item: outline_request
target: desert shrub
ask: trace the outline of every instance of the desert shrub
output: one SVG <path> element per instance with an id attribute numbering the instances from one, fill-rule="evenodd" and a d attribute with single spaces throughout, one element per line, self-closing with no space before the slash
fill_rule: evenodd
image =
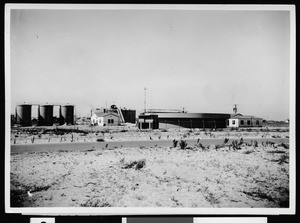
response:
<path id="1" fill-rule="evenodd" d="M 225 138 L 223 143 L 226 144 L 229 140 L 229 138 Z"/>
<path id="2" fill-rule="evenodd" d="M 124 129 L 119 132 L 125 133 L 123 132 L 127 132 L 129 131 Z"/>
<path id="3" fill-rule="evenodd" d="M 280 165 L 284 163 L 285 163 L 289 162 L 287 160 L 290 158 L 286 155 L 282 155 L 278 161 L 279 166 Z"/>
<path id="4" fill-rule="evenodd" d="M 178 141 L 174 139 L 173 142 L 173 146 L 174 148 L 177 147 Z"/>
<path id="5" fill-rule="evenodd" d="M 243 153 L 245 154 L 250 154 L 254 152 L 255 151 L 248 150 Z"/>
<path id="6" fill-rule="evenodd" d="M 84 203 L 80 204 L 81 207 L 111 207 L 111 206 L 107 201 L 100 199 L 92 200 L 94 199 L 90 199 Z"/>
<path id="7" fill-rule="evenodd" d="M 265 144 L 267 146 L 273 146 L 275 143 L 271 141 L 266 141 Z"/>
<path id="8" fill-rule="evenodd" d="M 286 149 L 289 149 L 289 145 L 284 143 L 280 143 L 282 144 L 278 145 Z"/>
<path id="9" fill-rule="evenodd" d="M 135 169 L 138 170 L 142 168 L 146 165 L 146 161 L 144 158 L 143 160 L 139 160 L 136 165 Z"/>
<path id="10" fill-rule="evenodd" d="M 255 148 L 258 147 L 258 142 L 255 140 L 253 143 L 253 145 Z"/>
<path id="11" fill-rule="evenodd" d="M 273 202 L 275 201 L 273 197 L 268 194 L 264 192 L 259 189 L 251 191 L 244 191 L 242 192 L 249 196 L 261 198 L 259 199 L 266 199 L 270 201 L 274 201 Z"/>
<path id="12" fill-rule="evenodd" d="M 95 141 L 99 142 L 103 142 L 106 141 L 102 138 L 99 138 Z"/>
<path id="13" fill-rule="evenodd" d="M 276 135 L 272 135 L 272 138 L 280 138 L 280 136 Z"/>
<path id="14" fill-rule="evenodd" d="M 43 186 L 34 186 L 34 188 L 30 190 L 31 193 L 35 192 L 44 191 L 48 190 L 51 186 L 52 185 L 47 185 Z"/>
<path id="15" fill-rule="evenodd" d="M 184 140 L 180 140 L 180 141 L 179 145 L 181 149 L 185 149 L 187 146 L 188 145 L 186 141 Z"/>
<path id="16" fill-rule="evenodd" d="M 199 142 L 196 146 L 202 149 L 205 149 L 205 146 L 204 146 Z"/>
<path id="17" fill-rule="evenodd" d="M 233 140 L 231 146 L 232 144 L 232 146 L 234 150 L 238 150 L 241 149 L 240 144 L 237 140 Z"/>
<path id="18" fill-rule="evenodd" d="M 217 150 L 221 148 L 221 146 L 217 144 L 216 146 L 215 144 L 215 149 Z"/>
<path id="19" fill-rule="evenodd" d="M 144 159 L 140 159 L 142 160 L 135 161 L 131 161 L 128 163 L 124 165 L 123 169 L 127 169 L 132 168 L 136 170 L 138 170 L 142 168 L 146 165 L 146 160 Z"/>
<path id="20" fill-rule="evenodd" d="M 285 151 L 277 150 L 273 150 L 271 151 L 267 151 L 267 153 L 272 153 L 270 154 L 279 153 L 285 153 Z"/>

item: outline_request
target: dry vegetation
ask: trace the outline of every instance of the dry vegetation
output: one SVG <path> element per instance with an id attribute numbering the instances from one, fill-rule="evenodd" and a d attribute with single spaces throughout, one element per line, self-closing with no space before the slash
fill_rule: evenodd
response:
<path id="1" fill-rule="evenodd" d="M 68 207 L 72 206 L 81 207 L 253 207 L 257 208 L 266 207 L 289 207 L 289 144 L 276 144 L 270 140 L 260 143 L 254 140 L 246 142 L 240 137 L 246 138 L 255 135 L 260 138 L 265 134 L 269 134 L 270 139 L 275 134 L 283 138 L 288 137 L 288 131 L 277 131 L 272 132 L 256 131 L 218 131 L 212 132 L 192 130 L 180 131 L 171 130 L 147 131 L 130 130 L 123 132 L 115 132 L 113 138 L 118 140 L 118 134 L 125 134 L 124 138 L 131 134 L 134 136 L 138 131 L 141 138 L 145 137 L 159 139 L 173 137 L 174 141 L 167 147 L 158 146 L 147 148 L 143 146 L 139 147 L 116 148 L 110 149 L 93 147 L 80 151 L 54 151 L 11 154 L 11 207 Z M 211 137 L 223 137 L 224 143 L 217 145 L 203 145 L 200 138 Z M 196 144 L 190 145 L 184 140 L 191 137 L 199 138 Z M 111 138 L 110 131 L 101 136 L 105 141 Z M 227 137 L 237 139 L 229 142 Z"/>
<path id="2" fill-rule="evenodd" d="M 170 140 L 175 138 L 180 139 L 198 139 L 231 138 L 237 139 L 244 138 L 289 138 L 289 127 L 273 128 L 255 128 L 233 129 L 210 129 L 212 130 L 176 128 L 153 130 L 140 130 L 134 126 L 115 126 L 111 127 L 89 126 L 78 126 L 38 127 L 13 127 L 11 133 L 11 144 L 35 144 L 52 143 L 75 142 L 89 142 L 104 141 L 108 142 L 113 141 L 121 141 L 152 140 Z"/>

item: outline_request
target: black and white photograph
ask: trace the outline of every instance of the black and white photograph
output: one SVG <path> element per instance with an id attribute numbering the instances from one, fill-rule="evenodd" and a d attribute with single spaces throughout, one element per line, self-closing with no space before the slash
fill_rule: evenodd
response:
<path id="1" fill-rule="evenodd" d="M 154 5 L 5 4 L 5 92 L 6 124 L 5 171 L 6 213 L 76 213 L 121 214 L 270 214 L 274 213 L 289 214 L 295 213 L 295 7 L 291 5 Z"/>

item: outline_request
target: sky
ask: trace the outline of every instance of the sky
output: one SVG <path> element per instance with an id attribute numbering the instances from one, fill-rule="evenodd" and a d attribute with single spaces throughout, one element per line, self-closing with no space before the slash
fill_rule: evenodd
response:
<path id="1" fill-rule="evenodd" d="M 113 104 L 142 112 L 144 108 L 144 96 L 146 92 L 146 109 L 184 109 L 189 112 L 212 113 L 232 113 L 233 105 L 238 103 L 238 112 L 247 115 L 252 115 L 271 120 L 284 120 L 289 118 L 290 38 L 290 19 L 289 11 L 277 11 L 183 10 L 72 10 L 12 9 L 10 20 L 11 106 L 12 112 L 18 102 L 36 103 L 75 104 L 77 117 L 90 115 L 90 109 Z"/>

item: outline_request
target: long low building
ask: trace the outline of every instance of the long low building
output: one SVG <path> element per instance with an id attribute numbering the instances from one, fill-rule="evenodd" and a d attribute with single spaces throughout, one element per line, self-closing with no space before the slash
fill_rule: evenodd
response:
<path id="1" fill-rule="evenodd" d="M 233 114 L 229 120 L 228 121 L 228 127 L 236 128 L 239 127 L 262 127 L 262 125 L 263 119 L 258 117 L 247 115 L 245 116 L 241 114 Z"/>
<path id="2" fill-rule="evenodd" d="M 149 113 L 145 113 L 142 115 L 157 115 L 159 124 L 159 128 L 183 127 L 186 128 L 226 128 L 227 126 L 227 121 L 230 117 L 230 114 L 212 113 L 188 113 L 180 112 L 182 113 L 176 112 L 153 112 Z"/>

